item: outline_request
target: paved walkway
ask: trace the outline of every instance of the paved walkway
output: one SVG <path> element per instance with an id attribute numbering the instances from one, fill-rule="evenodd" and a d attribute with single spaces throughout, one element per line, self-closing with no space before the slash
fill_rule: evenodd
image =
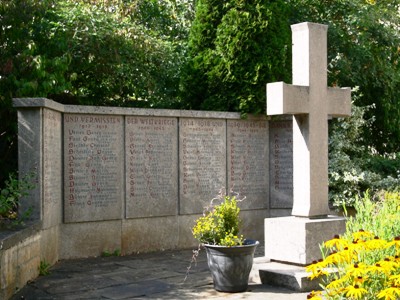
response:
<path id="1" fill-rule="evenodd" d="M 116 257 L 104 257 L 61 261 L 51 268 L 49 275 L 42 276 L 31 282 L 16 294 L 12 299 L 43 300 L 55 299 L 60 300 L 91 299 L 258 299 L 281 300 L 295 300 L 306 299 L 307 293 L 296 293 L 290 290 L 263 285 L 260 282 L 256 272 L 251 273 L 248 291 L 241 293 L 221 293 L 213 290 L 212 279 L 207 264 L 205 250 L 201 251 L 197 261 L 197 265 L 193 264 L 186 280 L 185 275 L 192 256 L 192 250 L 180 250 Z M 264 249 L 261 245 L 256 252 L 256 257 L 261 257 Z"/>

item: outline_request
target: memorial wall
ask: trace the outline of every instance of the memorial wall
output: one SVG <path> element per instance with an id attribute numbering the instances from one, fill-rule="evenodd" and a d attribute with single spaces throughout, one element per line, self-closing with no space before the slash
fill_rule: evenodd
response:
<path id="1" fill-rule="evenodd" d="M 291 120 L 270 121 L 264 116 L 241 119 L 239 113 L 77 106 L 63 105 L 47 99 L 14 99 L 14 105 L 18 108 L 19 128 L 19 162 L 21 174 L 35 171 L 37 186 L 20 207 L 33 208 L 33 219 L 42 220 L 45 227 L 61 226 L 61 235 L 69 238 L 61 240 L 61 257 L 78 257 L 82 248 L 95 253 L 106 246 L 119 247 L 127 253 L 190 246 L 194 242 L 190 229 L 193 225 L 193 221 L 219 192 L 221 188 L 231 189 L 247 199 L 239 204 L 244 218 L 244 233 L 254 238 L 264 238 L 261 229 L 265 217 L 289 215 L 292 204 L 292 165 Z M 174 231 L 176 236 L 163 240 Z"/>
<path id="2" fill-rule="evenodd" d="M 221 188 L 229 188 L 247 198 L 241 205 L 242 209 L 290 208 L 292 204 L 292 161 L 291 120 L 267 121 L 265 117 L 242 119 L 235 113 L 215 113 L 186 111 L 122 109 L 57 105 L 55 110 L 51 105 L 43 111 L 45 124 L 43 130 L 44 142 L 44 166 L 45 202 L 51 205 L 51 199 L 57 197 L 59 187 L 63 185 L 64 209 L 63 214 L 65 223 L 150 217 L 169 216 L 180 214 L 199 214 Z M 61 169 L 64 173 L 63 179 L 56 175 Z M 159 115 L 153 116 L 147 114 L 157 111 Z M 55 103 L 46 99 L 48 104 Z"/>

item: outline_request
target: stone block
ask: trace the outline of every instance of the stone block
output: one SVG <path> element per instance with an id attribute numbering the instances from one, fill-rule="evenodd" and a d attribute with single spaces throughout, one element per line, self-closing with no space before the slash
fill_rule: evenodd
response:
<path id="1" fill-rule="evenodd" d="M 60 245 L 60 236 L 59 232 L 60 228 L 59 226 L 55 226 L 47 229 L 43 229 L 41 232 L 40 249 L 40 254 L 41 260 L 45 260 L 48 263 L 52 264 L 56 263 L 59 259 Z"/>
<path id="2" fill-rule="evenodd" d="M 126 174 L 126 218 L 137 218 L 161 216 L 176 215 L 178 208 L 178 123 L 177 118 L 149 117 L 141 117 L 127 116 L 125 120 L 125 136 Z"/>
<path id="3" fill-rule="evenodd" d="M 269 147 L 270 151 L 269 158 L 269 177 L 270 209 L 291 209 L 293 205 L 293 144 L 292 121 L 291 119 L 287 120 L 278 120 L 270 121 L 269 126 Z"/>
<path id="4" fill-rule="evenodd" d="M 78 258 L 100 256 L 103 251 L 114 251 L 121 248 L 121 220 L 116 220 L 114 221 L 93 222 L 83 223 L 76 223 L 64 224 L 61 228 L 60 248 L 59 259 L 65 259 Z"/>
<path id="5" fill-rule="evenodd" d="M 180 132 L 179 139 L 180 193 L 180 214 L 191 214 L 202 213 L 205 206 L 209 205 L 211 200 L 218 192 L 222 188 L 226 188 L 226 121 L 221 119 L 205 119 L 181 118 L 179 124 Z"/>
<path id="6" fill-rule="evenodd" d="M 171 217 L 145 218 L 124 220 L 122 227 L 122 253 L 126 254 L 164 250 L 177 248 L 179 244 L 180 230 L 178 216 L 173 216 Z"/>
<path id="7" fill-rule="evenodd" d="M 17 273 L 18 267 L 18 258 L 16 254 L 16 247 L 13 247 L 6 250 L 0 251 L 0 287 L 1 293 L 0 295 L 4 297 L 0 299 L 7 299 L 7 295 L 9 296 L 13 294 L 15 290 L 16 286 Z"/>
<path id="8" fill-rule="evenodd" d="M 62 114 L 59 112 L 44 108 L 43 111 L 43 146 L 42 150 L 43 172 L 43 228 L 47 228 L 58 225 L 62 222 L 62 203 L 63 205 L 62 192 L 63 187 L 62 178 Z"/>
<path id="9" fill-rule="evenodd" d="M 264 234 L 263 227 L 264 221 L 269 212 L 267 209 L 261 210 L 240 210 L 240 217 L 242 221 L 240 232 L 245 238 L 254 240 L 263 241 L 264 239 Z M 241 204 L 238 205 L 241 207 Z"/>
<path id="10" fill-rule="evenodd" d="M 35 257 L 41 258 L 40 257 L 40 237 L 41 239 L 40 232 L 36 234 L 31 236 L 17 244 L 17 249 L 18 265 L 21 266 L 30 261 Z"/>
<path id="11" fill-rule="evenodd" d="M 39 276 L 40 257 L 40 253 L 38 251 L 37 255 L 32 256 L 30 260 L 23 263 L 18 264 L 18 268 L 17 269 L 18 275 L 16 283 L 16 289 L 20 289 L 24 287 L 28 282 L 29 281 L 33 280 Z"/>
<path id="12" fill-rule="evenodd" d="M 290 216 L 291 216 L 291 212 L 292 210 L 291 208 L 285 209 L 276 209 L 271 208 L 269 212 L 269 218 L 283 217 Z"/>
<path id="13" fill-rule="evenodd" d="M 268 171 L 268 156 L 269 152 L 268 135 L 268 122 L 265 118 L 252 118 L 245 120 L 227 120 L 227 142 L 228 188 L 240 194 L 240 197 L 246 196 L 246 200 L 241 203 L 241 209 L 262 209 L 268 207 L 269 180 Z"/>
<path id="14" fill-rule="evenodd" d="M 201 215 L 180 215 L 178 219 L 179 225 L 179 244 L 176 248 L 184 249 L 188 248 L 197 249 L 199 243 L 198 242 L 193 236 L 192 231 L 193 226 L 194 228 L 195 222 Z"/>
<path id="15" fill-rule="evenodd" d="M 313 261 L 321 258 L 319 245 L 325 241 L 331 239 L 336 234 L 342 234 L 345 230 L 345 217 L 329 216 L 325 218 L 317 219 L 313 219 L 291 216 L 293 217 L 269 218 L 265 219 L 265 256 L 272 260 L 303 265 L 309 264 Z"/>
<path id="16" fill-rule="evenodd" d="M 106 115 L 90 115 L 64 114 L 64 195 L 65 199 L 64 206 L 64 223 L 122 219 L 122 206 L 124 194 L 124 151 L 123 120 L 122 116 Z"/>
<path id="17" fill-rule="evenodd" d="M 30 220 L 41 220 L 42 216 L 42 205 L 41 200 L 42 188 L 42 164 L 43 160 L 42 153 L 42 123 L 41 121 L 42 113 L 41 109 L 37 108 L 36 109 L 22 110 L 18 110 L 18 150 L 19 172 L 19 176 L 22 176 L 26 174 L 32 174 L 32 180 L 35 187 L 29 191 L 29 195 L 22 197 L 20 203 L 19 210 L 22 214 L 31 208 Z"/>
<path id="18" fill-rule="evenodd" d="M 7 249 L 0 251 L 0 261 L 1 265 L 0 270 L 0 299 L 8 299 L 13 295 L 15 291 L 25 286 L 28 281 L 37 277 L 39 272 L 38 269 L 40 262 L 40 249 L 39 245 L 40 241 L 40 234 L 36 233 L 16 243 Z"/>

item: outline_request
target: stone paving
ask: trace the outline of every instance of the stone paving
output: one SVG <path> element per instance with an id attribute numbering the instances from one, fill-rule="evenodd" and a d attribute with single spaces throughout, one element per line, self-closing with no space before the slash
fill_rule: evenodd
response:
<path id="1" fill-rule="evenodd" d="M 42 276 L 29 283 L 14 296 L 12 300 L 21 299 L 56 300 L 95 299 L 260 299 L 283 300 L 295 300 L 306 299 L 307 293 L 297 293 L 286 289 L 262 285 L 256 271 L 251 273 L 248 291 L 241 293 L 221 293 L 213 290 L 212 279 L 207 265 L 205 251 L 200 251 L 197 263 L 192 265 L 189 275 L 185 280 L 186 273 L 192 257 L 192 250 L 180 250 L 178 251 L 168 251 L 156 253 L 69 260 L 61 261 L 51 268 L 49 275 Z M 261 257 L 263 253 L 263 247 L 259 247 L 254 257 Z"/>

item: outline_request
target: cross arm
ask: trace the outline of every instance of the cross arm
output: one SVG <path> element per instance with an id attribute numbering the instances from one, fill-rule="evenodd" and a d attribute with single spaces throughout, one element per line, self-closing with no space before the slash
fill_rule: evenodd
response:
<path id="1" fill-rule="evenodd" d="M 351 89 L 349 88 L 328 88 L 328 115 L 334 117 L 341 117 L 350 116 L 351 114 Z"/>
<path id="2" fill-rule="evenodd" d="M 297 86 L 289 84 L 282 82 L 276 82 L 267 84 L 267 115 L 295 114 L 303 114 L 309 112 L 309 106 L 308 102 L 309 94 L 309 88 L 305 86 Z"/>

